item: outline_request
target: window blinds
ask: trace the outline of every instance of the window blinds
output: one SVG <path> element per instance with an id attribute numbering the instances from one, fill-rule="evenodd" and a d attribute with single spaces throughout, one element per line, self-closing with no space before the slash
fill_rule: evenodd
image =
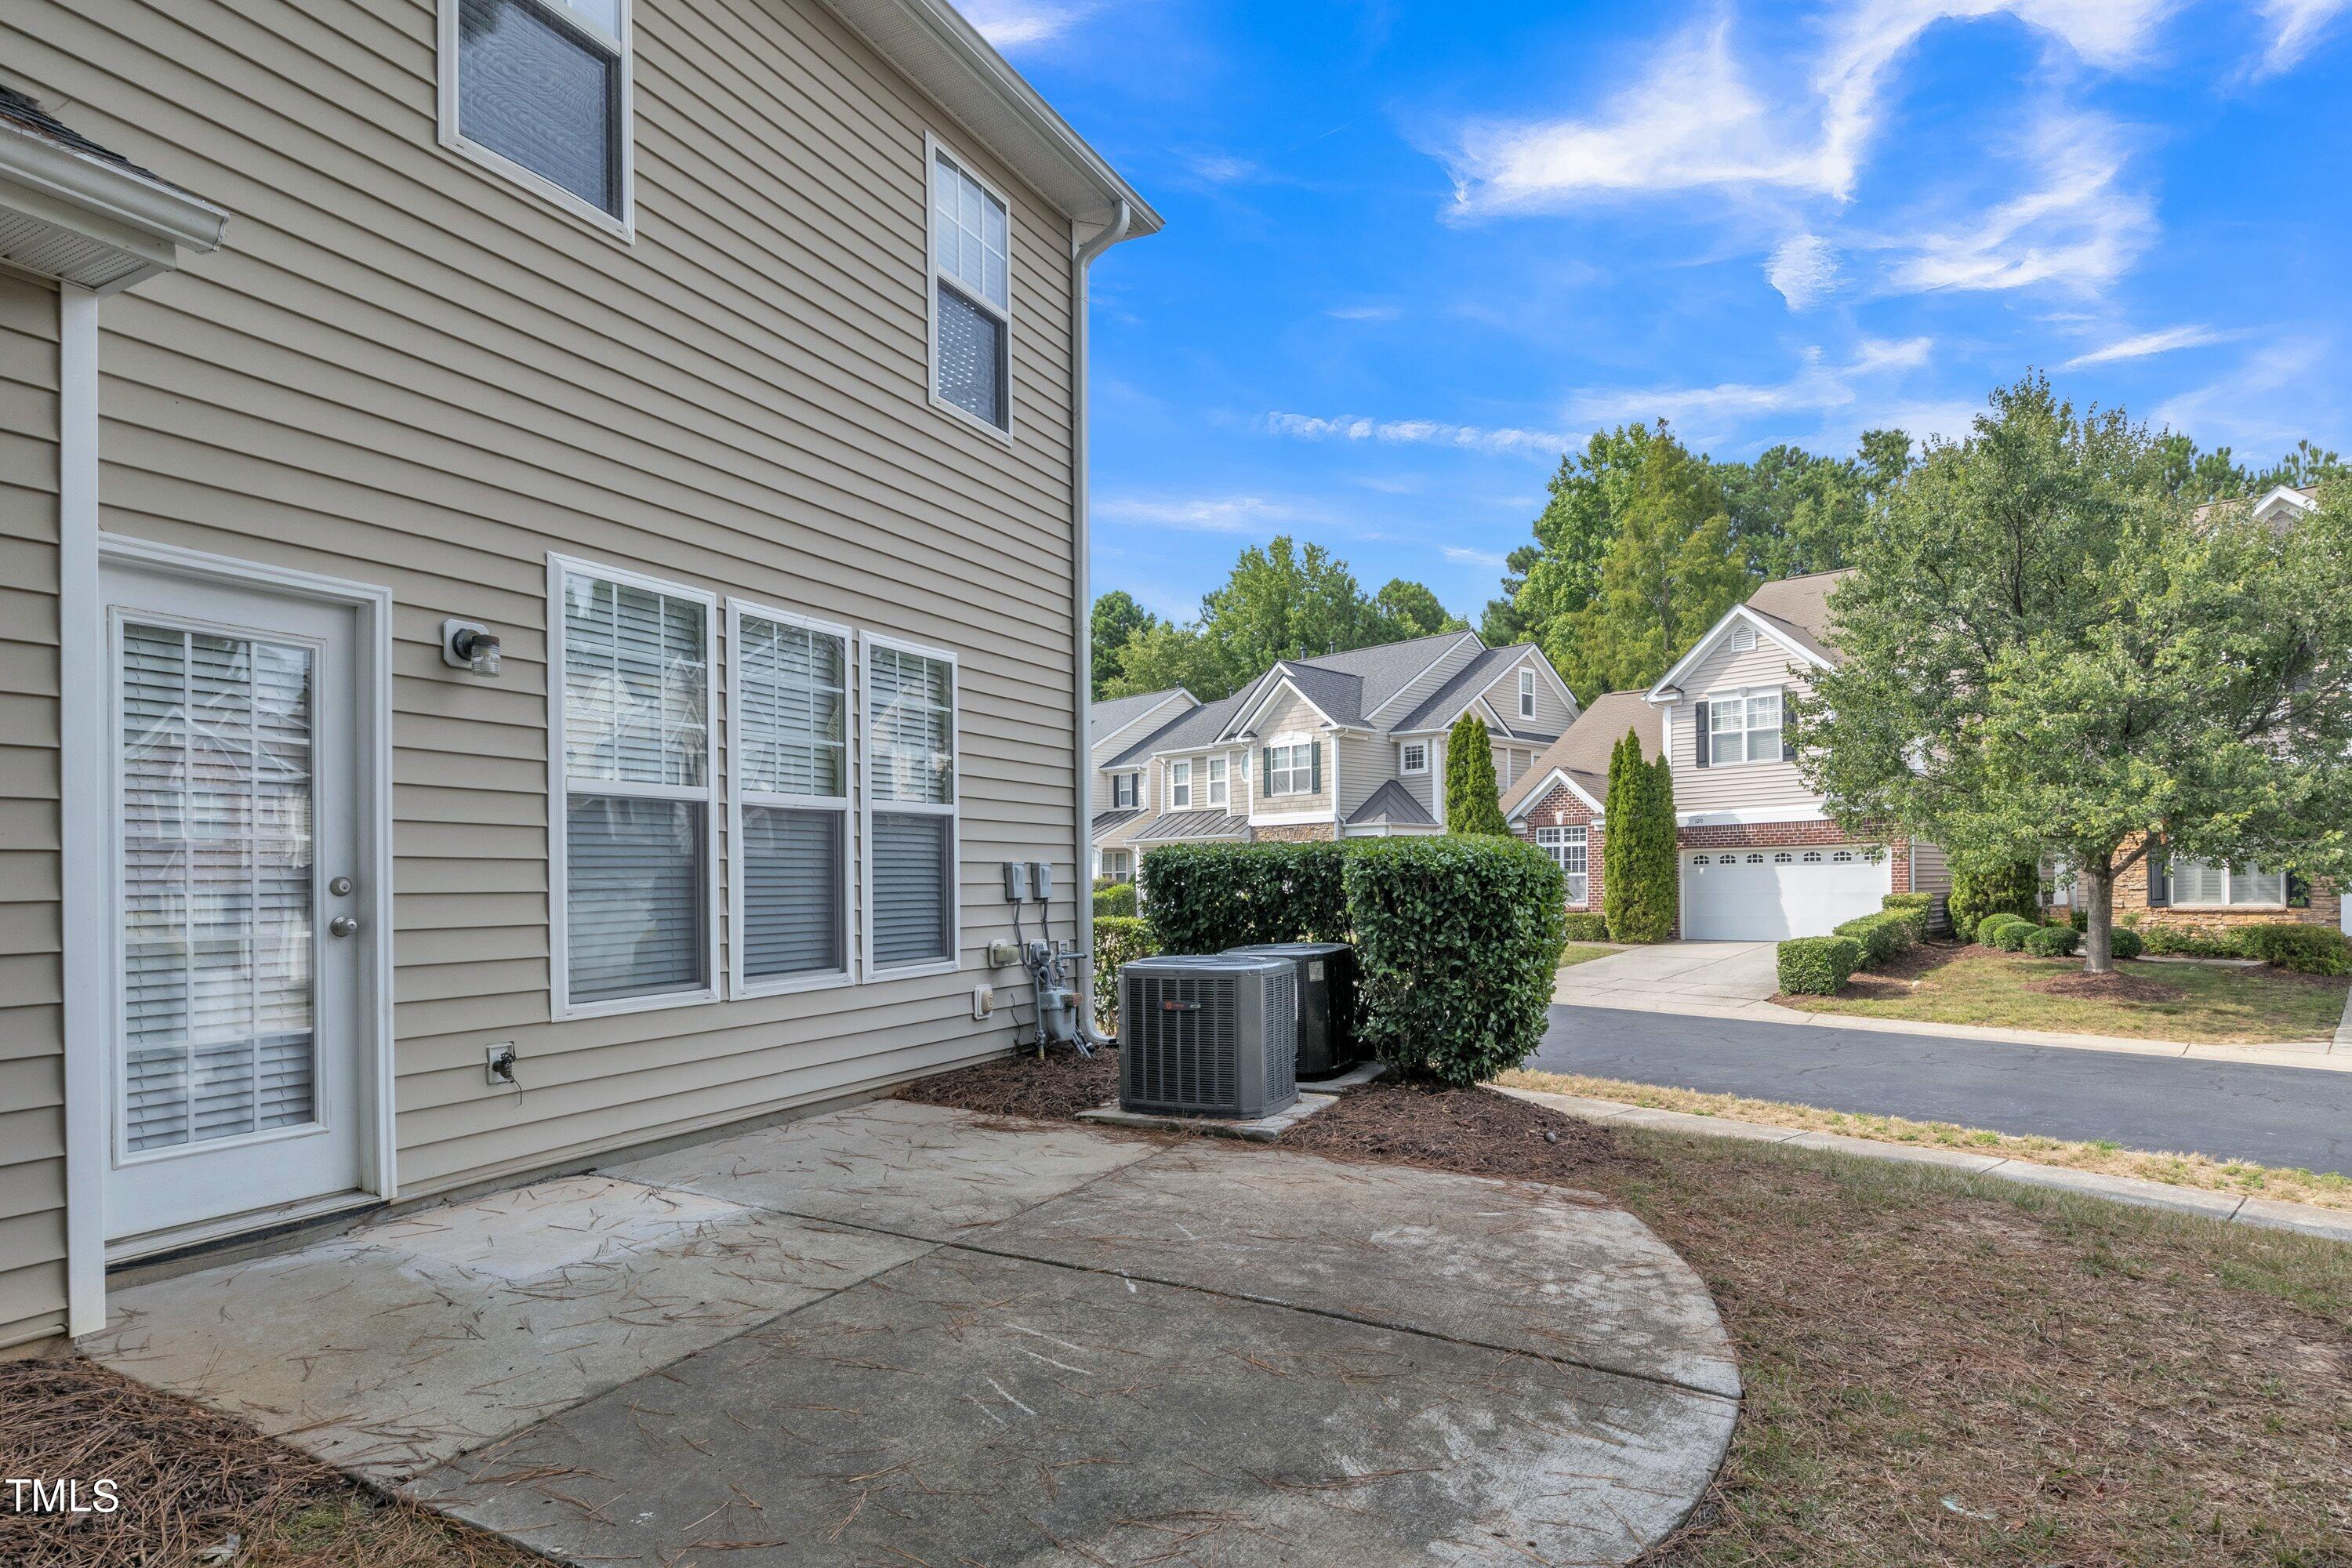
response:
<path id="1" fill-rule="evenodd" d="M 949 660 L 877 643 L 870 647 L 868 660 L 868 797 L 874 886 L 870 892 L 870 943 L 876 966 L 900 965 L 954 959 L 955 801 L 954 667 Z"/>
<path id="2" fill-rule="evenodd" d="M 843 634 L 749 613 L 738 613 L 730 659 L 735 691 L 730 743 L 740 812 L 738 847 L 740 973 L 747 983 L 846 973 L 847 644 Z"/>

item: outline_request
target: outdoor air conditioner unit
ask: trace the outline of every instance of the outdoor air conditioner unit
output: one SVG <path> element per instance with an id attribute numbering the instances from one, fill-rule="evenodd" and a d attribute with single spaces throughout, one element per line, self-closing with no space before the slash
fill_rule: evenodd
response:
<path id="1" fill-rule="evenodd" d="M 1126 1111 L 1255 1119 L 1279 1112 L 1295 1102 L 1297 1036 L 1297 964 L 1286 958 L 1227 956 L 1139 958 L 1120 969 L 1120 1105 Z"/>

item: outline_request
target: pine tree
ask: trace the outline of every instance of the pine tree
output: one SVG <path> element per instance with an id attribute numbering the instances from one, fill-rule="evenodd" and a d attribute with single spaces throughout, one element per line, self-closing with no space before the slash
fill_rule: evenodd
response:
<path id="1" fill-rule="evenodd" d="M 1645 761 L 1638 736 L 1631 729 L 1612 752 L 1605 805 L 1603 912 L 1612 941 L 1650 943 L 1669 939 L 1675 927 L 1678 897 L 1677 846 L 1671 779 L 1664 758 Z"/>
<path id="2" fill-rule="evenodd" d="M 1631 729 L 1612 748 L 1604 798 L 1603 885 L 1603 914 L 1612 940 L 1627 940 L 1619 933 L 1628 928 L 1634 890 L 1631 867 L 1631 855 L 1634 840 L 1633 824 L 1636 809 L 1633 793 L 1638 784 L 1638 739 Z"/>
<path id="3" fill-rule="evenodd" d="M 1466 713 L 1454 725 L 1448 739 L 1445 781 L 1446 828 L 1451 833 L 1508 836 L 1508 829 L 1499 808 L 1499 794 L 1488 732 L 1482 720 L 1474 713 Z"/>

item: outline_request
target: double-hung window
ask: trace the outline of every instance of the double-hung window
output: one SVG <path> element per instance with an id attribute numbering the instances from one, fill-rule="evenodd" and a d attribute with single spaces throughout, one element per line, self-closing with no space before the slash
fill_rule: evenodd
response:
<path id="1" fill-rule="evenodd" d="M 562 669 L 551 696 L 551 774 L 563 816 L 553 843 L 551 991 L 557 1016 L 715 999 L 715 882 L 711 865 L 715 597 L 694 590 L 585 563 L 550 557 L 551 640 Z"/>
<path id="2" fill-rule="evenodd" d="M 518 181 L 563 208 L 625 237 L 632 231 L 630 0 L 439 0 L 440 139 L 444 144 Z"/>
<path id="3" fill-rule="evenodd" d="M 1778 687 L 1725 693 L 1709 699 L 1707 724 L 1708 762 L 1713 764 L 1780 761 L 1782 757 L 1782 694 Z"/>
<path id="4" fill-rule="evenodd" d="M 1533 719 L 1537 714 L 1537 674 L 1531 669 L 1523 669 L 1518 672 L 1518 714 L 1523 719 Z"/>
<path id="5" fill-rule="evenodd" d="M 868 974 L 952 969 L 959 952 L 957 719 L 957 665 L 951 655 L 865 633 L 866 785 L 864 798 L 867 868 L 866 966 Z"/>
<path id="6" fill-rule="evenodd" d="M 929 144 L 929 280 L 932 342 L 932 399 L 937 405 L 1001 435 L 1011 430 L 1010 371 L 1009 207 L 960 159 L 932 141 Z"/>
<path id="7" fill-rule="evenodd" d="M 728 666 L 732 866 L 730 932 L 734 994 L 750 995 L 845 982 L 849 977 L 849 688 L 852 637 L 848 629 L 732 600 L 729 606 Z"/>
<path id="8" fill-rule="evenodd" d="M 1171 763 L 1169 767 L 1169 805 L 1171 810 L 1189 810 L 1192 805 L 1192 764 L 1188 760 Z"/>
<path id="9" fill-rule="evenodd" d="M 2287 900 L 2286 874 L 2283 871 L 2267 870 L 2256 865 L 2176 859 L 2170 864 L 2170 898 L 2174 905 L 2263 905 L 2284 906 Z"/>
<path id="10" fill-rule="evenodd" d="M 1206 773 L 1207 805 L 1211 807 L 1225 807 L 1229 805 L 1228 763 L 1225 758 L 1211 758 L 1205 763 Z"/>
<path id="11" fill-rule="evenodd" d="M 1319 789 L 1319 746 L 1316 742 L 1270 745 L 1265 750 L 1265 794 L 1268 796 L 1312 794 Z"/>
<path id="12" fill-rule="evenodd" d="M 1579 907 L 1589 902 L 1588 828 L 1583 826 L 1539 826 L 1537 831 L 1537 845 L 1552 858 L 1563 872 L 1566 884 L 1566 902 Z"/>
<path id="13" fill-rule="evenodd" d="M 1131 809 L 1139 805 L 1139 774 L 1129 773 L 1112 774 L 1112 805 L 1114 809 Z"/>

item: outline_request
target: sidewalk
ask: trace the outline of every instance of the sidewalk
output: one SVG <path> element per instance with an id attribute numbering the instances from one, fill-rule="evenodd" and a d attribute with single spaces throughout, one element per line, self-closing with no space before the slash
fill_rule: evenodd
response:
<path id="1" fill-rule="evenodd" d="M 2004 1157 L 1895 1143 L 1548 1092 L 1496 1086 L 1496 1091 L 1586 1119 L 1658 1131 L 1753 1141 L 1900 1162 L 1936 1165 L 2029 1184 L 2072 1191 L 2116 1201 L 2352 1243 L 2352 1212 L 2187 1188 L 2137 1178 L 2088 1173 Z"/>

